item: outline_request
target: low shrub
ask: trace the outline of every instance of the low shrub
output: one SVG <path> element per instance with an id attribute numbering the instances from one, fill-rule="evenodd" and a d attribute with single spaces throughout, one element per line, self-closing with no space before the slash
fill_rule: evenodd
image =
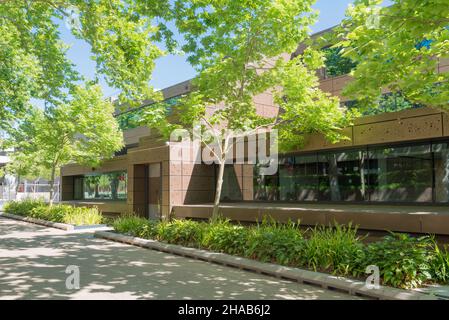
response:
<path id="1" fill-rule="evenodd" d="M 38 219 L 40 219 L 55 222 L 63 223 L 64 221 L 64 217 L 67 213 L 68 212 L 72 210 L 72 207 L 67 205 L 56 205 L 50 206 L 46 205 L 42 205 L 33 209 L 29 212 L 28 216 Z"/>
<path id="2" fill-rule="evenodd" d="M 156 228 L 152 228 L 154 224 L 151 224 L 149 220 L 139 217 L 131 215 L 126 215 L 115 219 L 113 223 L 113 227 L 117 232 L 129 235 L 136 237 L 149 238 L 153 238 L 157 233 L 155 232 Z"/>
<path id="3" fill-rule="evenodd" d="M 63 223 L 71 224 L 79 226 L 84 225 L 92 225 L 101 224 L 103 221 L 103 216 L 99 211 L 97 207 L 77 207 L 63 206 L 66 208 L 61 208 L 64 213 L 62 220 Z"/>
<path id="4" fill-rule="evenodd" d="M 200 247 L 201 245 L 205 228 L 204 229 L 205 224 L 188 220 L 174 220 L 170 222 L 163 222 L 159 223 L 157 230 L 157 236 L 158 240 L 165 241 L 169 243 L 177 244 L 185 246 L 196 247 Z"/>
<path id="5" fill-rule="evenodd" d="M 11 214 L 20 215 L 24 216 L 29 214 L 33 209 L 39 207 L 46 206 L 46 204 L 43 200 L 29 199 L 25 199 L 21 201 L 10 201 L 5 204 L 3 208 L 4 212 L 10 213 Z"/>
<path id="6" fill-rule="evenodd" d="M 201 248 L 283 265 L 308 268 L 340 275 L 350 275 L 360 278 L 366 278 L 365 270 L 368 265 L 379 266 L 382 283 L 391 286 L 405 288 L 417 287 L 427 281 L 447 282 L 449 278 L 449 254 L 447 250 L 438 248 L 431 237 L 414 238 L 403 234 L 393 234 L 380 241 L 365 245 L 357 234 L 357 228 L 335 224 L 331 227 L 315 227 L 305 234 L 296 223 L 290 222 L 286 224 L 265 220 L 260 225 L 247 227 L 224 220 L 207 223 L 188 220 L 179 220 L 156 222 L 133 216 L 127 216 L 115 220 L 113 226 L 117 232 L 148 239 L 155 239 L 173 244 Z"/>
<path id="7" fill-rule="evenodd" d="M 287 265 L 297 265 L 304 251 L 305 242 L 301 231 L 298 224 L 291 222 L 284 224 L 271 220 L 265 220 L 261 224 L 254 228 L 249 229 L 249 237 L 245 254 L 247 257 L 265 262 L 269 262 Z"/>
<path id="8" fill-rule="evenodd" d="M 432 277 L 438 282 L 445 283 L 449 283 L 449 253 L 447 247 L 439 248 L 435 241 L 433 242 L 434 249 L 434 256 L 431 264 L 431 268 L 433 271 Z"/>
<path id="9" fill-rule="evenodd" d="M 435 255 L 432 238 L 427 236 L 416 238 L 410 236 L 406 234 L 391 234 L 390 236 L 384 237 L 382 241 L 374 242 L 366 246 L 365 255 L 363 259 L 364 266 L 373 265 L 378 266 L 383 284 L 403 288 L 415 288 L 432 279 L 432 265 Z"/>
<path id="10" fill-rule="evenodd" d="M 248 242 L 249 236 L 247 228 L 240 225 L 231 224 L 229 220 L 218 220 L 208 225 L 205 231 L 202 243 L 202 247 L 215 251 L 244 256 Z"/>
<path id="11" fill-rule="evenodd" d="M 80 225 L 93 225 L 102 223 L 103 219 L 101 212 L 95 207 L 91 208 L 87 207 L 74 207 L 69 205 L 59 204 L 55 204 L 51 206 L 41 200 L 26 200 L 22 201 L 14 201 L 8 202 L 4 209 L 4 211 L 8 213 L 31 217 L 48 221 L 71 224 L 79 226 Z"/>
<path id="12" fill-rule="evenodd" d="M 352 228 L 350 224 L 348 227 L 336 224 L 332 227 L 328 228 L 321 226 L 310 230 L 310 236 L 306 242 L 305 249 L 301 258 L 302 264 L 314 270 L 326 271 L 336 274 L 348 275 L 349 274 L 356 276 L 360 275 L 361 271 L 357 263 L 363 255 L 364 246 L 357 234 L 357 228 Z"/>

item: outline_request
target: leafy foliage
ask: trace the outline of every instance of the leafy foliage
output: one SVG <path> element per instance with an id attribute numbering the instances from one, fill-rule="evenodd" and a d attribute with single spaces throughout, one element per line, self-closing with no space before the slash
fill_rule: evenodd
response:
<path id="1" fill-rule="evenodd" d="M 134 101 L 138 103 L 145 99 L 158 97 L 148 84 L 151 78 L 155 60 L 166 53 L 155 44 L 165 42 L 167 49 L 173 52 L 177 43 L 172 38 L 173 32 L 163 23 L 170 17 L 170 6 L 167 0 L 140 1 L 134 0 L 36 0 L 30 1 L 18 0 L 16 1 L 0 1 L 0 84 L 0 128 L 10 127 L 14 118 L 23 116 L 31 105 L 30 98 L 45 100 L 47 105 L 59 104 L 69 97 L 74 86 L 81 78 L 67 56 L 68 45 L 61 40 L 60 27 L 67 26 L 74 36 L 90 44 L 92 57 L 96 64 L 97 77 L 103 77 L 110 86 L 121 90 L 120 99 L 122 103 Z"/>
<path id="2" fill-rule="evenodd" d="M 381 7 L 383 0 L 358 0 L 347 9 L 347 18 L 338 30 L 339 45 L 343 48 L 343 55 L 358 64 L 352 74 L 355 79 L 345 89 L 343 94 L 349 97 L 363 99 L 368 103 L 375 105 L 383 90 L 402 93 L 408 100 L 414 103 L 418 103 L 447 111 L 449 98 L 449 73 L 439 73 L 437 65 L 440 60 L 449 58 L 449 7 L 446 0 L 432 0 L 428 1 L 410 0 L 393 0 L 391 6 Z"/>
<path id="3" fill-rule="evenodd" d="M 17 215 L 26 215 L 30 212 L 35 208 L 45 206 L 45 202 L 42 200 L 36 199 L 38 200 L 32 199 L 24 199 L 26 200 L 18 201 L 10 201 L 5 204 L 3 208 L 5 212 Z"/>
<path id="4" fill-rule="evenodd" d="M 227 220 L 218 220 L 208 226 L 208 232 L 205 233 L 202 243 L 203 246 L 211 250 L 232 254 L 239 255 L 244 255 L 248 244 L 248 239 L 249 237 L 248 230 L 242 226 L 238 225 L 233 225 Z"/>
<path id="5" fill-rule="evenodd" d="M 57 170 L 62 166 L 68 163 L 73 162 L 92 167 L 96 167 L 104 160 L 112 157 L 114 153 L 123 147 L 123 137 L 113 116 L 114 108 L 112 104 L 104 100 L 99 85 L 88 85 L 84 87 L 80 86 L 74 87 L 74 100 L 43 111 L 39 109 L 33 109 L 10 138 L 10 143 L 15 146 L 16 150 L 12 157 L 23 160 L 11 167 L 12 173 L 20 173 L 15 166 L 24 163 L 24 171 L 48 170 L 50 178 L 50 189 L 52 190 Z"/>
<path id="6" fill-rule="evenodd" d="M 158 239 L 170 243 L 174 243 L 186 246 L 196 246 L 202 241 L 203 235 L 203 231 L 205 224 L 199 223 L 193 221 L 187 220 L 175 220 L 172 222 L 161 222 L 158 226 Z"/>
<path id="7" fill-rule="evenodd" d="M 103 221 L 103 216 L 99 211 L 97 207 L 69 207 L 65 212 L 62 222 L 67 224 L 80 225 L 92 225 L 101 224 Z"/>
<path id="8" fill-rule="evenodd" d="M 332 77 L 344 75 L 349 74 L 356 65 L 351 59 L 342 56 L 341 52 L 341 48 L 335 47 L 329 47 L 324 49 L 323 49 L 325 60 L 326 75 Z"/>
<path id="9" fill-rule="evenodd" d="M 70 224 L 79 226 L 82 225 L 93 225 L 102 223 L 103 219 L 102 215 L 96 207 L 89 208 L 87 207 L 72 207 L 74 206 L 60 204 L 51 206 L 40 200 L 27 199 L 22 201 L 12 201 L 7 203 L 4 207 L 4 211 L 8 213 L 24 216 L 27 216 L 48 221 Z"/>
<path id="10" fill-rule="evenodd" d="M 432 262 L 434 258 L 433 242 L 429 236 L 414 238 L 405 234 L 393 234 L 386 237 L 381 241 L 372 243 L 367 246 L 364 261 L 365 265 L 376 265 L 379 267 L 381 276 L 384 284 L 397 287 L 412 288 L 417 287 L 432 279 Z"/>
<path id="11" fill-rule="evenodd" d="M 278 264 L 311 269 L 335 274 L 365 278 L 365 269 L 370 265 L 379 266 L 382 284 L 404 288 L 413 288 L 428 282 L 448 283 L 449 255 L 447 249 L 439 248 L 431 237 L 414 238 L 405 234 L 393 234 L 373 243 L 363 244 L 363 238 L 357 237 L 357 228 L 335 224 L 329 227 L 316 227 L 303 232 L 296 223 L 290 222 L 283 224 L 266 218 L 259 225 L 247 226 L 232 223 L 228 220 L 217 220 L 211 223 L 179 220 L 156 222 L 133 216 L 125 216 L 114 221 L 113 226 L 117 232 L 139 237 L 192 247 L 201 248 Z"/>
<path id="12" fill-rule="evenodd" d="M 157 233 L 156 229 L 156 225 L 147 219 L 142 218 L 132 215 L 126 215 L 118 218 L 114 220 L 112 224 L 114 228 L 117 232 L 133 236 L 144 238 L 152 238 L 156 237 Z"/>
<path id="13" fill-rule="evenodd" d="M 311 234 L 306 243 L 302 258 L 305 265 L 315 270 L 329 271 L 338 274 L 350 274 L 359 275 L 361 274 L 356 262 L 359 257 L 363 255 L 363 246 L 357 234 L 357 229 L 349 227 L 342 226 L 335 223 L 334 228 L 316 227 L 311 231 Z"/>
<path id="14" fill-rule="evenodd" d="M 251 258 L 265 262 L 273 262 L 285 265 L 297 265 L 302 257 L 302 253 L 305 247 L 305 243 L 302 232 L 299 228 L 299 224 L 296 224 L 290 221 L 286 225 L 272 220 L 265 220 L 258 226 L 250 230 L 245 255 Z"/>
<path id="15" fill-rule="evenodd" d="M 449 252 L 447 246 L 445 247 L 440 248 L 435 242 L 433 245 L 435 250 L 434 255 L 435 253 L 435 256 L 432 262 L 432 265 L 431 270 L 432 268 L 434 274 L 433 277 L 434 278 L 441 282 L 445 283 L 449 283 Z"/>
<path id="16" fill-rule="evenodd" d="M 199 126 L 202 131 L 201 139 L 204 144 L 217 146 L 212 152 L 214 161 L 221 166 L 218 173 L 213 218 L 217 218 L 223 179 L 224 165 L 227 155 L 233 146 L 232 140 L 234 134 L 231 130 L 255 134 L 257 130 L 275 127 L 281 131 L 280 140 L 286 149 L 300 146 L 304 135 L 313 132 L 320 132 L 333 141 L 343 138 L 340 129 L 350 121 L 351 113 L 346 114 L 344 107 L 340 107 L 338 100 L 319 90 L 315 69 L 323 65 L 322 53 L 310 49 L 290 60 L 290 54 L 296 50 L 299 43 L 309 38 L 309 26 L 315 21 L 316 13 L 312 8 L 314 0 L 295 1 L 275 0 L 271 1 L 263 0 L 176 0 L 174 4 L 174 20 L 179 31 L 184 37 L 185 43 L 182 49 L 187 55 L 189 61 L 200 73 L 192 82 L 194 91 L 182 99 L 173 109 L 177 117 L 170 117 L 162 106 L 149 109 L 145 116 L 145 123 L 167 135 L 175 128 L 182 127 L 191 131 Z M 271 94 L 279 110 L 270 115 L 264 114 L 256 108 L 254 97 L 264 93 Z"/>

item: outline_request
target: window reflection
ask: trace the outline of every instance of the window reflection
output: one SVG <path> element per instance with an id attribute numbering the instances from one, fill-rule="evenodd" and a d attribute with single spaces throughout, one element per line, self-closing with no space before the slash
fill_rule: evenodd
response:
<path id="1" fill-rule="evenodd" d="M 116 172 L 93 174 L 87 175 L 75 178 L 74 189 L 74 195 L 76 200 L 126 200 L 127 196 L 127 175 L 126 171 L 118 171 Z"/>
<path id="2" fill-rule="evenodd" d="M 254 165 L 254 200 L 259 200 L 274 201 L 279 200 L 279 186 L 278 175 L 265 175 L 261 174 L 260 169 L 260 165 Z"/>
<path id="3" fill-rule="evenodd" d="M 369 163 L 370 201 L 394 201 L 427 202 L 432 201 L 432 157 L 430 151 L 430 144 L 406 147 L 376 149 L 369 152 Z"/>
<path id="4" fill-rule="evenodd" d="M 362 167 L 364 155 L 364 152 L 360 151 L 347 151 L 349 152 L 329 153 L 318 156 L 321 170 L 323 174 L 321 178 L 320 189 L 321 200 L 342 201 L 360 201 L 364 199 L 365 185 L 364 177 L 362 174 Z"/>
<path id="5" fill-rule="evenodd" d="M 279 169 L 277 174 L 272 176 L 261 176 L 256 165 L 254 171 L 254 200 L 294 202 L 299 201 L 342 201 L 403 202 L 449 202 L 449 143 L 443 143 L 426 143 L 410 146 L 365 147 L 348 151 L 320 152 L 312 154 L 280 156 L 279 161 Z"/>
<path id="6" fill-rule="evenodd" d="M 440 143 L 438 144 L 434 144 L 433 147 L 435 174 L 435 202 L 449 202 L 449 143 Z"/>
<path id="7" fill-rule="evenodd" d="M 318 180 L 317 161 L 316 155 L 310 155 L 312 156 L 290 157 L 282 158 L 280 163 L 279 170 L 280 194 L 280 200 L 285 201 L 312 201 L 317 200 L 317 184 Z"/>

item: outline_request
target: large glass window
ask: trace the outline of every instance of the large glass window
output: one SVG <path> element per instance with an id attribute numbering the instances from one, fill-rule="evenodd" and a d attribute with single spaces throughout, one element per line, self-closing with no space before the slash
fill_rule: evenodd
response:
<path id="1" fill-rule="evenodd" d="M 318 199 L 318 192 L 317 188 L 318 176 L 317 158 L 316 155 L 308 155 L 310 156 L 290 157 L 281 158 L 281 162 L 279 168 L 280 200 L 285 201 L 313 201 Z"/>
<path id="2" fill-rule="evenodd" d="M 421 202 L 428 202 L 432 201 L 432 176 L 433 172 L 432 161 L 432 156 L 429 143 L 424 145 L 401 147 L 397 147 L 373 149 L 369 151 L 369 173 L 370 201 Z"/>
<path id="3" fill-rule="evenodd" d="M 118 172 L 102 173 L 85 175 L 85 176 L 76 177 L 74 181 L 74 198 L 77 200 L 126 200 L 127 196 L 127 175 L 126 171 L 116 171 Z"/>
<path id="4" fill-rule="evenodd" d="M 141 107 L 124 112 L 118 115 L 116 118 L 119 124 L 121 130 L 125 130 L 135 128 L 141 126 L 142 124 L 141 122 L 143 118 L 145 113 L 148 109 L 153 108 L 161 103 L 165 107 L 167 114 L 171 114 L 173 106 L 177 104 L 180 97 L 176 96 L 171 98 L 170 98 L 160 102 L 154 103 Z"/>
<path id="5" fill-rule="evenodd" d="M 364 199 L 365 189 L 365 182 L 362 173 L 362 168 L 364 156 L 364 151 L 345 151 L 347 152 L 327 153 L 318 155 L 319 164 L 322 174 L 320 178 L 320 200 L 341 201 L 360 201 Z"/>
<path id="6" fill-rule="evenodd" d="M 221 200 L 228 201 L 237 201 L 242 200 L 241 179 L 242 179 L 241 174 L 239 177 L 238 175 L 234 166 L 235 165 L 225 165 L 225 170 L 224 170 L 222 190 L 221 196 Z M 218 173 L 218 167 L 217 170 Z M 239 182 L 240 179 L 240 184 Z"/>
<path id="7" fill-rule="evenodd" d="M 276 201 L 279 200 L 279 183 L 278 174 L 272 175 L 265 175 L 261 174 L 260 164 L 254 166 L 254 200 Z"/>
<path id="8" fill-rule="evenodd" d="M 409 101 L 402 93 L 398 92 L 396 93 L 386 93 L 381 96 L 379 100 L 378 105 L 374 107 L 367 105 L 360 101 L 352 100 L 344 102 L 344 105 L 349 109 L 356 109 L 363 115 L 374 115 L 378 114 L 391 112 L 395 112 L 403 110 L 422 107 L 422 105 Z"/>
<path id="9" fill-rule="evenodd" d="M 422 202 L 449 203 L 449 142 L 434 143 L 430 142 L 412 145 L 367 147 L 352 150 L 319 152 L 311 154 L 279 156 L 279 169 L 276 175 L 264 176 L 259 173 L 258 165 L 254 167 L 254 200 L 291 202 L 302 201 L 340 201 L 402 202 L 407 203 Z"/>
<path id="10" fill-rule="evenodd" d="M 435 189 L 434 187 L 435 201 L 438 202 L 449 202 L 449 143 L 437 143 L 432 146 L 433 151 L 434 163 Z"/>
<path id="11" fill-rule="evenodd" d="M 332 47 L 328 47 L 323 49 L 325 60 L 325 77 L 332 77 L 344 75 L 349 74 L 356 65 L 351 59 L 342 56 L 341 52 L 341 48 Z"/>

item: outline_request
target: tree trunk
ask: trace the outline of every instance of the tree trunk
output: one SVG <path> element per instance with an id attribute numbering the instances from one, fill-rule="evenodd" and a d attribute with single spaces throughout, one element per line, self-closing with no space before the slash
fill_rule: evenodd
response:
<path id="1" fill-rule="evenodd" d="M 338 201 L 342 200 L 338 181 L 338 164 L 337 160 L 336 155 L 330 155 L 329 162 L 329 179 L 331 196 L 331 200 L 334 201 Z"/>
<path id="2" fill-rule="evenodd" d="M 95 185 L 94 190 L 94 196 L 97 200 L 99 197 L 99 186 L 98 181 Z"/>
<path id="3" fill-rule="evenodd" d="M 212 215 L 212 221 L 215 221 L 219 219 L 220 215 L 219 211 L 219 207 L 222 189 L 223 183 L 224 170 L 225 166 L 225 161 L 220 161 L 219 168 L 218 176 L 217 177 L 216 190 L 214 204 Z"/>
<path id="4" fill-rule="evenodd" d="M 213 222 L 218 220 L 220 217 L 219 207 L 222 190 L 224 173 L 226 161 L 226 153 L 228 146 L 229 142 L 229 138 L 225 136 L 223 151 L 221 154 L 221 159 L 219 159 L 219 170 L 217 178 L 216 186 L 216 190 L 214 203 L 212 215 L 211 219 Z"/>
<path id="5" fill-rule="evenodd" d="M 51 177 L 49 182 L 50 186 L 49 197 L 49 205 L 52 206 L 53 204 L 54 186 L 55 174 L 55 170 L 54 166 L 51 170 Z"/>

